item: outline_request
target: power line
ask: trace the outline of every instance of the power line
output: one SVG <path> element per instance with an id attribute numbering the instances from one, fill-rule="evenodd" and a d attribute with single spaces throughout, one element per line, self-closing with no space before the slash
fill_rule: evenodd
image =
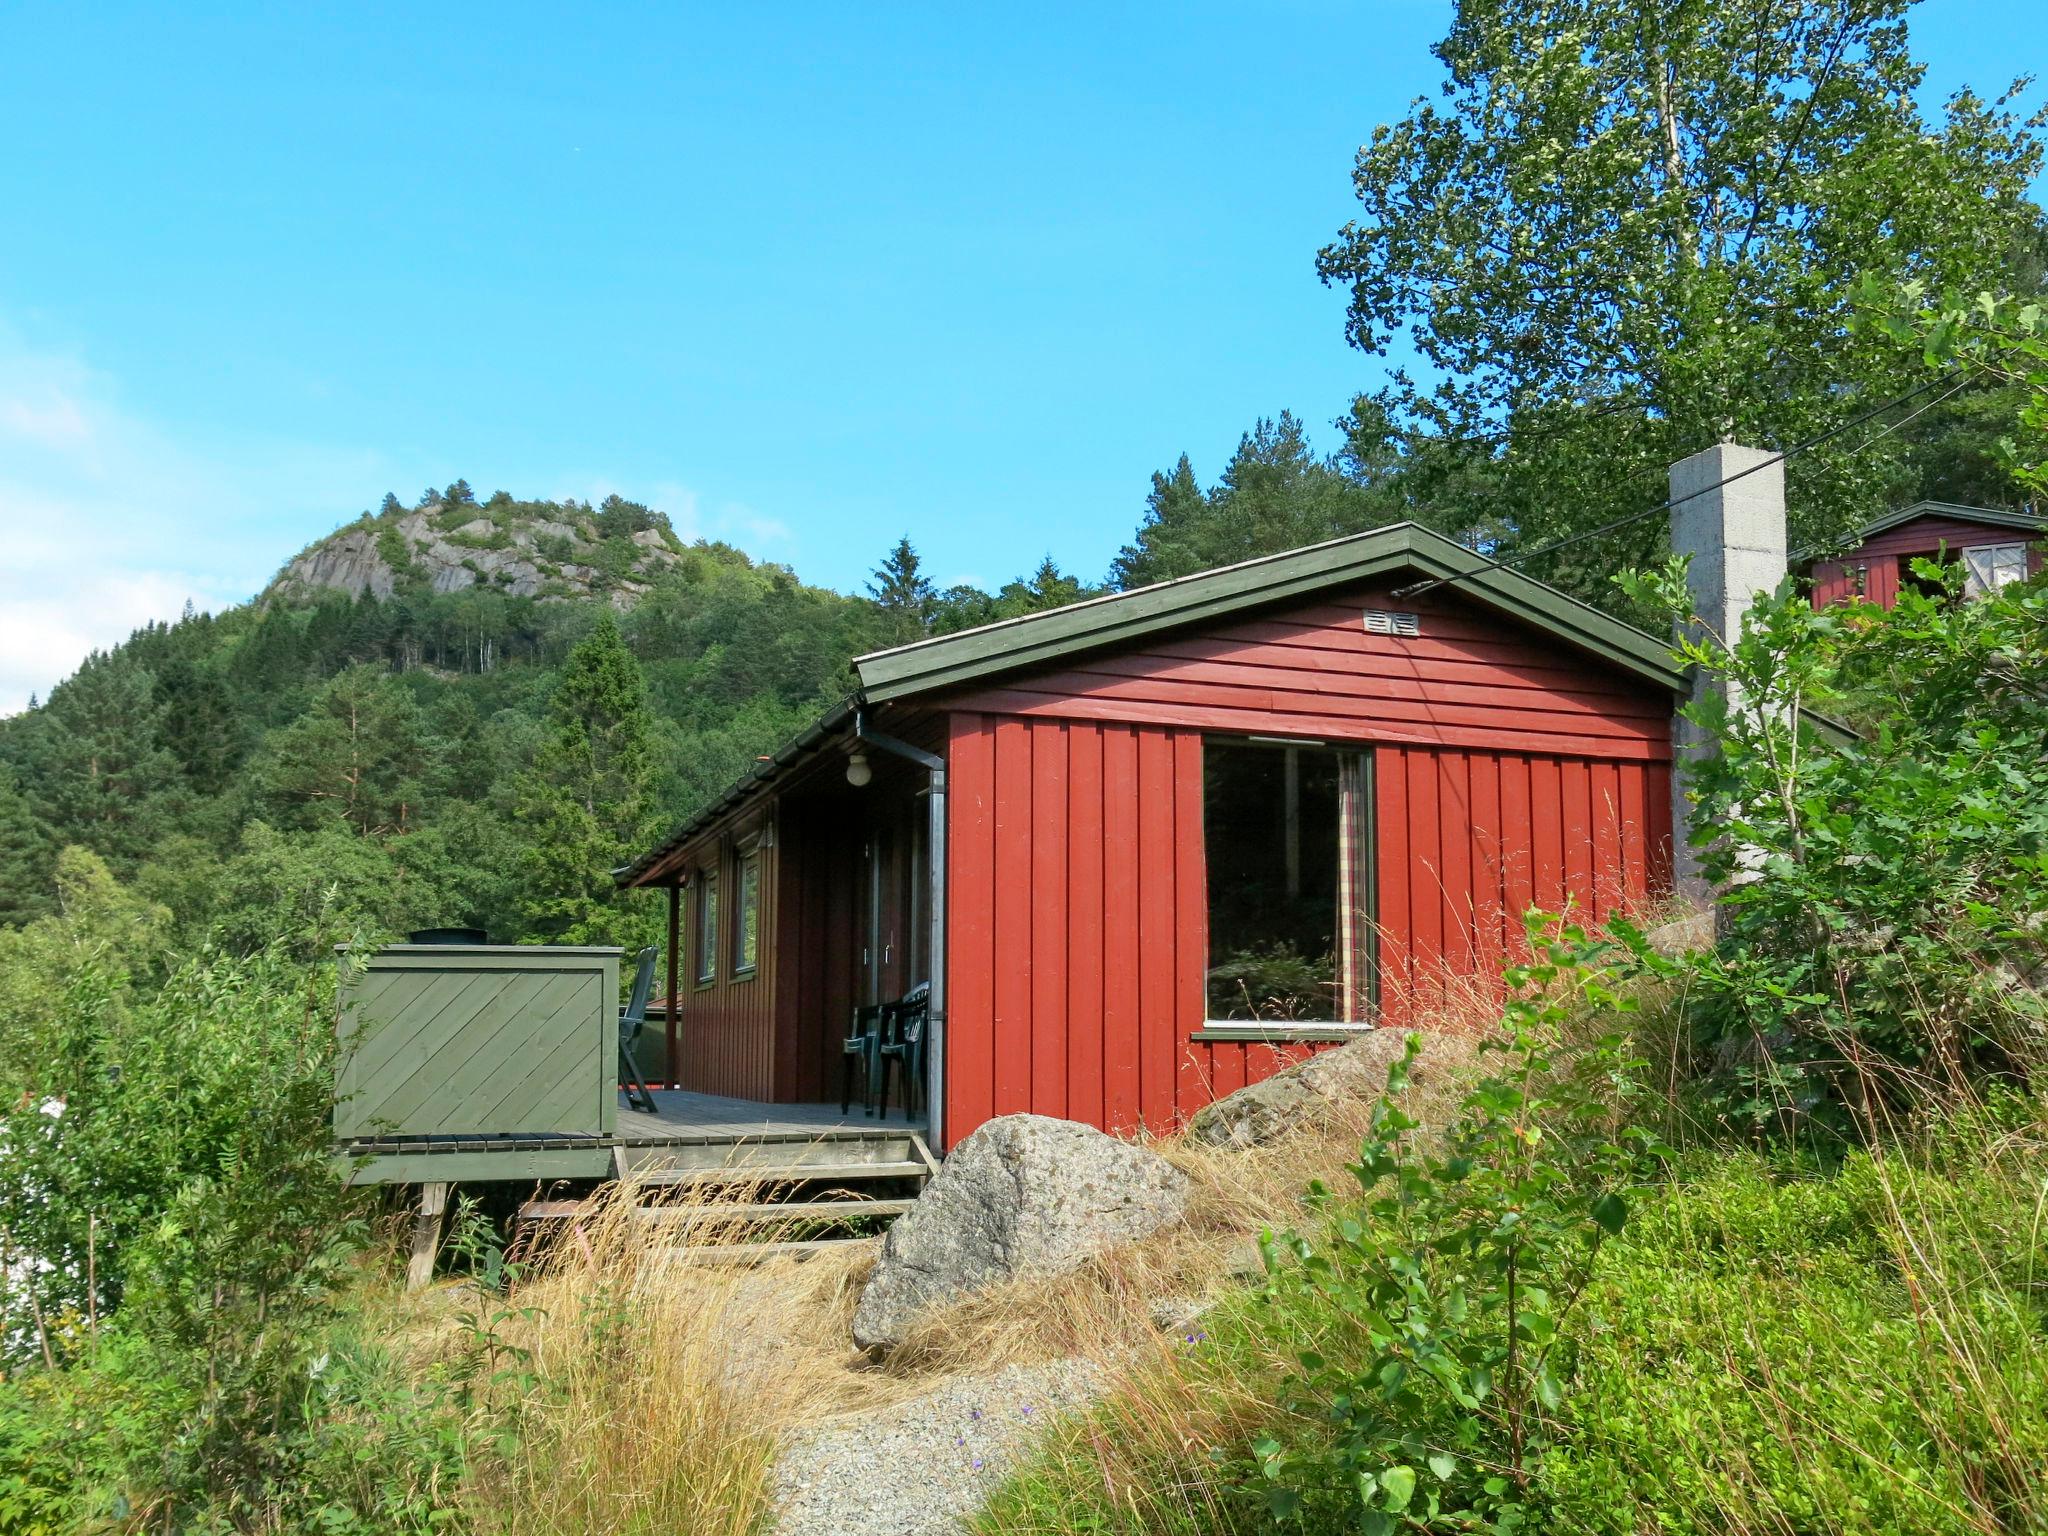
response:
<path id="1" fill-rule="evenodd" d="M 1860 453 L 1963 388 L 1978 369 L 1972 368 L 1944 374 L 1906 393 L 1868 409 L 1794 445 L 1693 492 L 1520 553 L 1507 560 L 1491 561 L 1489 568 L 1512 568 L 1577 544 L 1621 530 L 1780 463 L 1787 462 L 1953 379 L 1955 383 L 1943 394 L 1875 435 L 1858 449 Z M 1482 574 L 1484 570 L 1431 579 L 1394 590 L 1394 596 L 1405 599 L 1424 594 L 1470 576 Z"/>

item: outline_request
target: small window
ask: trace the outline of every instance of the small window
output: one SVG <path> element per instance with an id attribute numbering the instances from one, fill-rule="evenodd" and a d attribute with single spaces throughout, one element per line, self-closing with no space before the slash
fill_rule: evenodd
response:
<path id="1" fill-rule="evenodd" d="M 1274 746 L 1210 738 L 1204 742 L 1204 826 L 1208 889 L 1209 962 L 1206 1015 L 1213 1020 L 1325 1023 L 1360 1022 L 1368 1017 L 1370 950 L 1359 830 L 1366 785 L 1364 755 L 1312 745 Z"/>
<path id="2" fill-rule="evenodd" d="M 758 853 L 750 852 L 741 857 L 737 873 L 733 969 L 736 976 L 752 975 L 757 968 L 759 951 L 759 916 L 760 870 Z"/>
<path id="3" fill-rule="evenodd" d="M 698 882 L 697 923 L 697 961 L 695 979 L 701 985 L 714 982 L 717 970 L 717 947 L 719 926 L 718 876 L 714 870 L 700 871 Z"/>
<path id="4" fill-rule="evenodd" d="M 2026 547 L 2022 544 L 2016 543 L 1965 548 L 1963 554 L 1965 573 L 1965 596 L 1971 598 L 1982 597 L 2025 579 L 2027 574 Z"/>

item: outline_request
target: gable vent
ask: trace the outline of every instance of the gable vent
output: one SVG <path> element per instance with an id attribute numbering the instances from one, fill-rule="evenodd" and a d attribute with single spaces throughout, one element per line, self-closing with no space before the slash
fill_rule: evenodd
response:
<path id="1" fill-rule="evenodd" d="M 1363 627 L 1367 633 L 1411 637 L 1416 637 L 1420 634 L 1418 617 L 1415 613 L 1370 609 L 1363 611 Z"/>

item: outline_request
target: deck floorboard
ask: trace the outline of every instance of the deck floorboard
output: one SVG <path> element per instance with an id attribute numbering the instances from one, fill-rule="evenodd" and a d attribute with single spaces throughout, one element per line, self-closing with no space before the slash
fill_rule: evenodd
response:
<path id="1" fill-rule="evenodd" d="M 865 1115 L 858 1106 L 843 1115 L 837 1104 L 774 1104 L 680 1090 L 654 1090 L 654 1097 L 659 1113 L 653 1116 L 630 1108 L 622 1094 L 615 1136 L 630 1140 L 661 1140 L 681 1136 L 710 1135 L 812 1135 L 835 1131 L 923 1131 L 924 1121 L 894 1107 L 886 1118 Z"/>

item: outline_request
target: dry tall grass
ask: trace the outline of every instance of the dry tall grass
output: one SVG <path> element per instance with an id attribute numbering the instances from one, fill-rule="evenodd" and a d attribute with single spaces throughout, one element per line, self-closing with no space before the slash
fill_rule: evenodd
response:
<path id="1" fill-rule="evenodd" d="M 936 1314 L 881 1362 L 853 1348 L 849 1324 L 875 1245 L 749 1266 L 704 1265 L 678 1255 L 681 1228 L 692 1246 L 803 1234 L 722 1227 L 708 1204 L 760 1200 L 767 1191 L 657 1192 L 626 1183 L 608 1186 L 584 1217 L 549 1237 L 507 1297 L 444 1284 L 392 1316 L 419 1369 L 465 1359 L 483 1445 L 493 1424 L 517 1425 L 517 1454 L 484 1457 L 467 1495 L 478 1528 L 504 1536 L 589 1536 L 590 1532 L 741 1536 L 766 1530 L 772 1514 L 774 1453 L 785 1435 L 841 1416 L 883 1411 L 952 1377 L 984 1375 L 1006 1366 L 1080 1357 L 1101 1366 L 1115 1412 L 1128 1416 L 1133 1442 L 1181 1449 L 1257 1403 L 1194 1402 L 1172 1365 L 1193 1317 L 1256 1270 L 1259 1233 L 1294 1219 L 1310 1180 L 1340 1181 L 1365 1128 L 1370 1102 L 1341 1106 L 1275 1146 L 1220 1150 L 1172 1136 L 1149 1143 L 1188 1174 L 1194 1189 L 1187 1223 L 1146 1243 L 1115 1249 L 1063 1278 L 1003 1285 Z M 1415 1092 L 1427 1103 L 1449 1095 L 1449 1073 L 1423 1074 Z"/>

